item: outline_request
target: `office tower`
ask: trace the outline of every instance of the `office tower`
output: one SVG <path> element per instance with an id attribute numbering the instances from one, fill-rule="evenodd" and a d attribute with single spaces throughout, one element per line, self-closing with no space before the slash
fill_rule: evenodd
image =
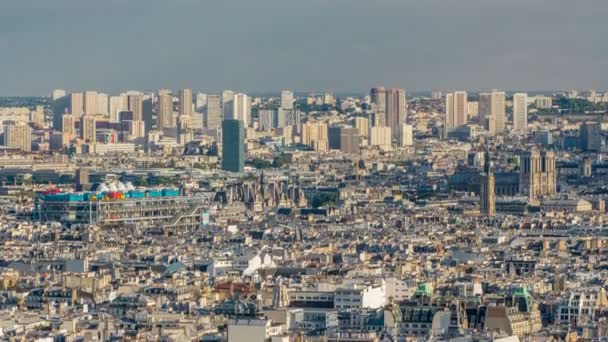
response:
<path id="1" fill-rule="evenodd" d="M 119 140 L 123 142 L 127 141 L 130 139 L 130 135 L 132 131 L 133 121 L 133 113 L 129 111 L 123 111 L 119 113 L 119 119 L 120 125 Z"/>
<path id="2" fill-rule="evenodd" d="M 466 125 L 468 118 L 468 110 L 467 93 L 464 91 L 456 91 L 454 92 L 446 93 L 445 102 L 445 125 L 446 133 L 451 131 L 455 128 L 460 127 Z"/>
<path id="3" fill-rule="evenodd" d="M 287 90 L 283 90 L 281 93 L 281 101 L 280 106 L 282 109 L 286 109 L 288 110 L 293 109 L 294 101 L 294 95 L 292 91 Z"/>
<path id="4" fill-rule="evenodd" d="M 158 126 L 160 130 L 167 128 L 176 128 L 176 123 L 174 122 L 173 101 L 173 97 L 170 90 L 165 89 L 161 89 L 158 94 Z"/>
<path id="5" fill-rule="evenodd" d="M 96 121 L 95 116 L 87 114 L 82 116 L 80 122 L 80 134 L 82 140 L 88 143 L 96 143 Z"/>
<path id="6" fill-rule="evenodd" d="M 277 127 L 276 123 L 277 115 L 277 111 L 273 109 L 260 109 L 258 112 L 259 129 L 262 131 L 270 131 L 274 128 Z"/>
<path id="7" fill-rule="evenodd" d="M 226 171 L 237 172 L 242 172 L 244 169 L 245 154 L 244 149 L 245 138 L 244 125 L 241 120 L 229 119 L 222 120 L 222 162 L 221 160 L 222 169 Z"/>
<path id="8" fill-rule="evenodd" d="M 62 129 L 61 125 L 62 121 L 62 116 L 70 110 L 70 97 L 66 95 L 65 90 L 54 90 L 52 95 L 53 99 L 53 129 L 56 131 L 61 131 Z"/>
<path id="9" fill-rule="evenodd" d="M 340 149 L 343 153 L 356 154 L 360 154 L 360 148 L 361 138 L 359 129 L 351 127 L 340 127 Z"/>
<path id="10" fill-rule="evenodd" d="M 11 124 L 4 126 L 4 145 L 8 147 L 15 148 L 25 152 L 31 152 L 32 140 L 32 129 L 27 125 L 23 123 L 19 123 L 15 124 Z"/>
<path id="11" fill-rule="evenodd" d="M 75 119 L 73 115 L 71 114 L 64 114 L 62 117 L 62 132 L 70 134 L 72 138 L 74 137 L 75 133 L 75 127 L 74 122 L 75 124 Z"/>
<path id="12" fill-rule="evenodd" d="M 62 89 L 54 89 L 52 92 L 52 100 L 55 101 L 66 96 L 66 91 Z"/>
<path id="13" fill-rule="evenodd" d="M 370 94 L 372 107 L 374 114 L 374 119 L 372 123 L 371 122 L 372 126 L 386 126 L 386 113 L 387 107 L 386 98 L 387 90 L 383 87 L 371 88 Z"/>
<path id="14" fill-rule="evenodd" d="M 221 97 L 218 95 L 208 95 L 207 98 L 206 110 L 204 114 L 203 124 L 205 128 L 210 129 L 216 129 L 220 127 L 222 120 L 222 116 Z"/>
<path id="15" fill-rule="evenodd" d="M 44 107 L 41 105 L 36 105 L 35 110 L 31 112 L 31 115 L 30 120 L 36 127 L 40 127 L 40 128 L 44 126 Z"/>
<path id="16" fill-rule="evenodd" d="M 602 140 L 601 131 L 601 127 L 600 123 L 594 122 L 586 123 L 588 122 L 583 122 L 579 129 L 579 138 L 581 150 L 585 152 L 597 152 L 601 151 Z"/>
<path id="17" fill-rule="evenodd" d="M 87 115 L 92 115 L 99 114 L 98 107 L 98 93 L 95 91 L 85 91 L 84 94 L 84 114 Z"/>
<path id="18" fill-rule="evenodd" d="M 192 90 L 190 89 L 183 89 L 179 91 L 179 109 L 178 114 L 181 115 L 185 115 L 192 116 L 192 105 L 193 107 Z"/>
<path id="19" fill-rule="evenodd" d="M 207 103 L 207 94 L 202 93 L 198 93 L 196 94 L 195 105 L 195 110 L 200 113 L 202 113 L 203 110 Z"/>
<path id="20" fill-rule="evenodd" d="M 309 122 L 302 126 L 302 138 L 301 140 L 302 144 L 307 145 L 312 149 L 318 151 L 326 151 L 329 149 L 328 134 L 328 128 L 326 122 Z"/>
<path id="21" fill-rule="evenodd" d="M 224 90 L 222 93 L 222 118 L 224 119 L 233 117 L 232 110 L 232 103 L 234 99 L 234 91 L 230 90 Z"/>
<path id="22" fill-rule="evenodd" d="M 81 93 L 73 93 L 71 94 L 70 95 L 70 114 L 74 115 L 74 116 L 79 118 L 83 113 L 83 94 Z"/>
<path id="23" fill-rule="evenodd" d="M 386 126 L 391 127 L 392 137 L 393 140 L 397 140 L 398 136 L 398 132 L 400 125 L 406 123 L 407 111 L 406 93 L 404 89 L 392 88 L 387 90 L 386 95 Z"/>
<path id="24" fill-rule="evenodd" d="M 109 118 L 110 122 L 119 122 L 119 113 L 123 111 L 127 110 L 126 105 L 123 100 L 123 96 L 110 96 L 109 99 Z"/>
<path id="25" fill-rule="evenodd" d="M 517 93 L 513 95 L 513 128 L 515 132 L 523 134 L 527 133 L 528 119 L 528 110 L 527 105 L 528 97 L 526 93 Z"/>
<path id="26" fill-rule="evenodd" d="M 329 127 L 328 128 L 328 145 L 329 149 L 334 150 L 340 150 L 341 138 L 341 127 L 337 126 L 331 126 Z"/>
<path id="27" fill-rule="evenodd" d="M 520 173 L 519 190 L 522 195 L 527 195 L 530 200 L 537 200 L 543 197 L 556 195 L 556 178 L 555 155 L 553 151 L 540 151 L 535 148 L 530 151 L 523 152 L 520 156 Z"/>
<path id="28" fill-rule="evenodd" d="M 360 130 L 360 135 L 361 137 L 368 138 L 369 134 L 369 119 L 364 117 L 356 117 L 355 120 L 355 127 Z"/>
<path id="29" fill-rule="evenodd" d="M 143 95 L 131 93 L 132 94 L 127 94 L 127 101 L 126 110 L 133 113 L 133 121 L 143 121 Z"/>
<path id="30" fill-rule="evenodd" d="M 143 137 L 148 130 L 153 128 L 156 124 L 154 117 L 154 96 L 148 95 L 143 95 L 142 108 L 142 121 L 144 122 L 144 126 L 147 130 L 142 131 L 145 132 L 140 136 Z"/>
<path id="31" fill-rule="evenodd" d="M 402 124 L 399 129 L 399 134 L 398 145 L 401 146 L 413 146 L 413 126 L 411 125 L 406 124 Z"/>
<path id="32" fill-rule="evenodd" d="M 477 101 L 469 101 L 467 104 L 468 110 L 467 108 L 468 118 L 470 118 L 477 117 L 479 113 L 479 102 Z"/>
<path id="33" fill-rule="evenodd" d="M 239 93 L 234 95 L 233 99 L 229 106 L 231 107 L 230 116 L 227 118 L 236 119 L 243 121 L 244 127 L 248 127 L 250 122 L 251 114 L 250 101 L 248 95 L 241 93 Z"/>
<path id="34" fill-rule="evenodd" d="M 98 110 L 98 114 L 100 114 L 107 117 L 109 114 L 109 98 L 108 94 L 103 93 L 99 93 L 97 94 L 98 104 L 97 108 Z"/>
<path id="35" fill-rule="evenodd" d="M 293 126 L 298 133 L 300 132 L 301 124 L 301 111 L 298 109 L 294 109 L 288 110 L 281 108 L 277 109 L 277 114 L 275 122 L 275 127 L 280 128 L 288 126 Z"/>
<path id="36" fill-rule="evenodd" d="M 141 120 L 137 121 L 132 121 L 131 124 L 129 132 L 131 138 L 136 139 L 145 137 L 146 132 L 146 128 L 145 121 Z"/>
<path id="37" fill-rule="evenodd" d="M 488 122 L 486 127 L 491 134 L 500 134 L 504 132 L 505 126 L 505 93 L 493 90 L 491 93 L 480 93 L 479 110 L 480 118 L 484 123 Z"/>
<path id="38" fill-rule="evenodd" d="M 489 157 L 489 153 L 487 151 L 485 152 L 484 171 L 481 176 L 480 203 L 480 214 L 487 216 L 493 216 L 496 214 L 495 201 L 495 180 L 490 161 Z"/>
<path id="39" fill-rule="evenodd" d="M 389 149 L 391 146 L 392 136 L 390 127 L 380 126 L 370 127 L 369 140 L 369 145 L 374 146 L 378 146 L 383 149 Z"/>

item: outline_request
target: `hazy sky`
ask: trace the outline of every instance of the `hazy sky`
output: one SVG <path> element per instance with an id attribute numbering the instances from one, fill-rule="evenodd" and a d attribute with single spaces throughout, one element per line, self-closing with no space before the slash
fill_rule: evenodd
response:
<path id="1" fill-rule="evenodd" d="M 519 89 L 608 88 L 608 0 L 205 0 L 0 0 L 0 95 L 46 95 L 52 88 L 79 89 L 98 89 L 112 92 L 130 89 L 155 90 L 162 87 L 175 89 L 187 87 L 210 92 L 226 88 L 252 92 L 274 91 L 285 88 L 303 91 L 330 89 L 336 92 L 364 91 L 375 85 L 398 86 L 413 90 L 462 88 L 467 89 Z"/>

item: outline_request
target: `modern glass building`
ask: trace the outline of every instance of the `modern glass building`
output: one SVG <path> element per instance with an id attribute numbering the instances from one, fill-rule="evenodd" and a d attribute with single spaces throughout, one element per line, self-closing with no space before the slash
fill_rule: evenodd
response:
<path id="1" fill-rule="evenodd" d="M 244 146 L 245 136 L 244 129 L 244 125 L 241 120 L 231 119 L 227 119 L 222 122 L 222 161 L 221 165 L 223 170 L 234 172 L 242 172 L 244 169 L 244 161 L 245 157 Z"/>

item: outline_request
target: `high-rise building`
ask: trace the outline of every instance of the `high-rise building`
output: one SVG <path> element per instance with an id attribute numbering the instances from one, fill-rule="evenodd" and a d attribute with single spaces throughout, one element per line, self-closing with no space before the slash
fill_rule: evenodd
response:
<path id="1" fill-rule="evenodd" d="M 278 126 L 276 124 L 277 114 L 277 110 L 271 109 L 260 109 L 258 112 L 259 129 L 262 131 L 270 131 L 274 128 Z"/>
<path id="2" fill-rule="evenodd" d="M 450 132 L 452 129 L 466 125 L 468 118 L 468 110 L 467 93 L 464 91 L 456 91 L 454 92 L 446 93 L 445 102 L 445 124 L 446 132 Z"/>
<path id="3" fill-rule="evenodd" d="M 193 106 L 192 91 L 191 89 L 183 89 L 179 91 L 179 112 L 178 110 L 179 115 L 185 115 L 192 116 L 193 109 L 192 106 Z"/>
<path id="4" fill-rule="evenodd" d="M 328 143 L 329 149 L 334 150 L 340 150 L 341 142 L 341 127 L 339 126 L 329 126 L 328 129 Z"/>
<path id="5" fill-rule="evenodd" d="M 328 132 L 328 128 L 327 123 L 320 121 L 315 122 L 309 122 L 302 126 L 302 138 L 301 140 L 302 144 L 307 145 L 312 149 L 316 151 L 326 151 L 329 149 Z"/>
<path id="6" fill-rule="evenodd" d="M 81 93 L 73 93 L 71 94 L 70 95 L 70 113 L 76 117 L 78 117 L 82 116 L 83 112 L 83 94 Z"/>
<path id="7" fill-rule="evenodd" d="M 66 96 L 66 91 L 62 89 L 54 89 L 52 92 L 52 100 L 55 101 Z"/>
<path id="8" fill-rule="evenodd" d="M 398 145 L 401 146 L 413 146 L 414 135 L 413 130 L 413 125 L 403 124 L 399 127 L 399 134 Z"/>
<path id="9" fill-rule="evenodd" d="M 228 118 L 235 119 L 243 121 L 244 127 L 248 127 L 250 123 L 251 115 L 251 110 L 249 97 L 245 94 L 241 93 L 234 94 L 234 96 L 232 101 L 229 106 L 231 107 L 230 114 Z"/>
<path id="10" fill-rule="evenodd" d="M 204 112 L 203 123 L 205 128 L 210 129 L 215 129 L 219 128 L 222 121 L 222 116 L 221 97 L 218 95 L 208 95 L 207 98 L 206 111 Z"/>
<path id="11" fill-rule="evenodd" d="M 87 115 L 94 115 L 99 114 L 98 105 L 98 93 L 95 91 L 85 91 L 84 94 L 84 114 Z"/>
<path id="12" fill-rule="evenodd" d="M 108 94 L 103 93 L 99 93 L 97 94 L 98 104 L 97 108 L 98 110 L 98 114 L 100 114 L 107 117 L 109 114 L 109 98 Z"/>
<path id="13" fill-rule="evenodd" d="M 495 179 L 493 174 L 490 160 L 488 152 L 486 150 L 485 154 L 484 171 L 481 176 L 480 203 L 480 214 L 487 216 L 493 216 L 496 214 L 495 199 Z"/>
<path id="14" fill-rule="evenodd" d="M 552 97 L 548 96 L 537 95 L 534 99 L 534 106 L 539 109 L 548 109 L 552 108 L 553 104 L 552 101 Z"/>
<path id="15" fill-rule="evenodd" d="M 198 93 L 196 94 L 195 105 L 195 110 L 201 114 L 204 108 L 207 104 L 207 94 L 202 93 Z"/>
<path id="16" fill-rule="evenodd" d="M 467 103 L 468 108 L 467 112 L 468 114 L 468 118 L 470 118 L 477 117 L 479 113 L 479 102 L 477 101 L 468 101 L 468 105 Z"/>
<path id="17" fill-rule="evenodd" d="M 19 123 L 15 124 L 11 124 L 4 126 L 4 145 L 8 147 L 15 148 L 25 152 L 31 152 L 32 142 L 32 129 L 27 124 L 23 123 Z"/>
<path id="18" fill-rule="evenodd" d="M 127 97 L 127 103 L 126 107 L 127 111 L 129 111 L 133 113 L 133 121 L 142 121 L 143 119 L 143 95 L 141 94 L 128 94 Z"/>
<path id="19" fill-rule="evenodd" d="M 288 110 L 293 109 L 294 101 L 294 94 L 292 91 L 288 90 L 283 90 L 281 93 L 281 102 L 280 106 L 282 109 L 286 109 Z"/>
<path id="20" fill-rule="evenodd" d="M 81 138 L 84 142 L 91 143 L 96 143 L 96 121 L 95 116 L 87 114 L 82 116 L 80 122 L 80 132 Z"/>
<path id="21" fill-rule="evenodd" d="M 159 129 L 172 128 L 176 128 L 175 118 L 173 110 L 173 97 L 170 90 L 165 89 L 161 89 L 158 94 L 158 125 Z"/>
<path id="22" fill-rule="evenodd" d="M 390 149 L 391 147 L 392 136 L 390 127 L 382 126 L 376 126 L 370 128 L 369 146 L 377 146 L 383 149 Z"/>
<path id="23" fill-rule="evenodd" d="M 178 143 L 185 144 L 191 141 L 193 137 L 192 128 L 192 116 L 188 115 L 180 115 L 178 118 L 177 128 L 178 130 L 177 134 L 178 136 Z"/>
<path id="24" fill-rule="evenodd" d="M 602 140 L 601 131 L 601 127 L 600 123 L 594 122 L 583 122 L 579 129 L 579 138 L 581 150 L 585 152 L 597 152 L 601 151 L 601 145 Z"/>
<path id="25" fill-rule="evenodd" d="M 30 120 L 35 126 L 40 127 L 40 128 L 44 126 L 44 107 L 41 105 L 36 105 L 35 110 L 31 112 L 31 115 Z"/>
<path id="26" fill-rule="evenodd" d="M 62 132 L 65 133 L 70 134 L 70 137 L 73 138 L 75 134 L 75 127 L 74 122 L 75 124 L 75 119 L 73 115 L 71 114 L 64 114 L 62 117 Z"/>
<path id="27" fill-rule="evenodd" d="M 490 133 L 491 134 L 500 134 L 504 132 L 505 126 L 505 93 L 494 90 L 489 93 L 481 93 L 479 101 L 479 112 L 480 118 Z"/>
<path id="28" fill-rule="evenodd" d="M 52 99 L 53 97 L 53 129 L 56 131 L 62 131 L 61 123 L 62 125 L 62 116 L 70 110 L 70 97 L 66 95 L 65 90 L 56 89 L 58 90 L 53 90 Z"/>
<path id="29" fill-rule="evenodd" d="M 275 127 L 280 128 L 288 126 L 292 126 L 295 128 L 296 132 L 300 132 L 301 122 L 301 111 L 298 109 L 287 109 L 279 108 L 276 113 L 277 114 L 275 122 Z"/>
<path id="30" fill-rule="evenodd" d="M 400 125 L 406 123 L 407 113 L 407 105 L 406 94 L 405 89 L 392 88 L 387 90 L 386 95 L 386 125 L 391 128 L 392 136 L 392 140 L 397 140 Z"/>
<path id="31" fill-rule="evenodd" d="M 369 119 L 365 117 L 356 117 L 355 120 L 355 126 L 360 132 L 360 136 L 366 138 L 369 136 Z"/>
<path id="32" fill-rule="evenodd" d="M 233 117 L 232 110 L 232 101 L 234 100 L 234 96 L 235 92 L 231 90 L 224 90 L 222 93 L 222 118 L 224 119 Z"/>
<path id="33" fill-rule="evenodd" d="M 552 196 L 557 193 L 556 178 L 555 155 L 553 151 L 540 151 L 535 148 L 530 151 L 523 152 L 520 156 L 520 174 L 519 189 L 521 194 L 528 196 L 530 200 L 537 200 L 543 197 Z"/>
<path id="34" fill-rule="evenodd" d="M 110 96 L 109 99 L 109 118 L 110 122 L 119 122 L 119 113 L 127 110 L 126 105 L 127 104 L 123 102 L 123 96 Z"/>
<path id="35" fill-rule="evenodd" d="M 517 93 L 513 95 L 513 128 L 517 133 L 524 134 L 527 132 L 528 120 L 528 107 L 527 103 L 528 101 L 528 97 L 526 93 Z"/>
<path id="36" fill-rule="evenodd" d="M 222 162 L 221 160 L 222 169 L 226 171 L 237 172 L 242 172 L 244 168 L 245 153 L 244 148 L 245 138 L 244 125 L 241 120 L 229 119 L 222 120 Z"/>
<path id="37" fill-rule="evenodd" d="M 359 129 L 351 127 L 340 127 L 340 149 L 343 153 L 356 154 L 360 154 L 360 148 L 361 138 Z"/>
<path id="38" fill-rule="evenodd" d="M 387 107 L 386 98 L 387 90 L 383 87 L 371 88 L 370 94 L 372 107 L 374 114 L 374 119 L 371 126 L 387 126 L 386 117 L 386 113 Z"/>

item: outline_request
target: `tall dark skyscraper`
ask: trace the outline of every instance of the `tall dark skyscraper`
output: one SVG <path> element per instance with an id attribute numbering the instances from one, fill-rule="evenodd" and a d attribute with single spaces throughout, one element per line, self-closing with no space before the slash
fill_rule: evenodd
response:
<path id="1" fill-rule="evenodd" d="M 245 136 L 244 129 L 244 125 L 241 120 L 231 119 L 225 119 L 222 123 L 222 160 L 221 165 L 223 170 L 234 172 L 242 172 L 244 169 L 244 161 L 245 157 L 244 146 Z"/>

